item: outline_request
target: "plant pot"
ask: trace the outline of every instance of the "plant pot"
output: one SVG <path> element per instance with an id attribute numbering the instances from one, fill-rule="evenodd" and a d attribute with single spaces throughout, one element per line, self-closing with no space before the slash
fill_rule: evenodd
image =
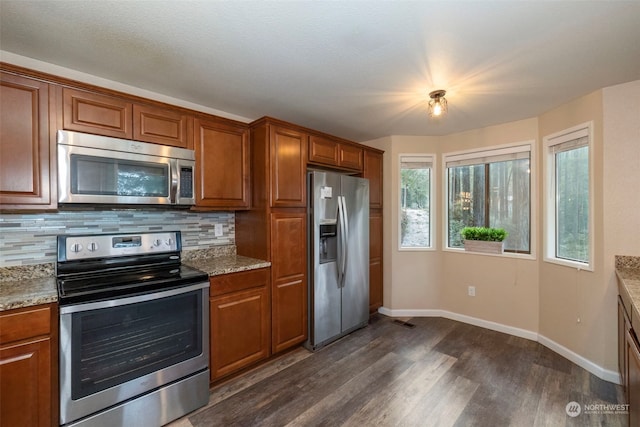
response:
<path id="1" fill-rule="evenodd" d="M 504 242 L 489 241 L 471 240 L 464 240 L 464 245 L 465 251 L 478 252 L 484 253 L 503 254 Z"/>

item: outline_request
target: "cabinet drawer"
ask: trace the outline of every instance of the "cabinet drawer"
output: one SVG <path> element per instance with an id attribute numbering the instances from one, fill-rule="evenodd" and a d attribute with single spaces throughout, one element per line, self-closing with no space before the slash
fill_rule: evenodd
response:
<path id="1" fill-rule="evenodd" d="M 5 344 L 10 342 L 22 340 L 44 335 L 49 335 L 51 331 L 51 326 L 50 322 L 51 316 L 51 311 L 50 307 L 39 307 L 41 308 L 28 309 L 16 311 L 11 310 L 0 315 L 0 344 Z"/>
<path id="2" fill-rule="evenodd" d="M 216 296 L 238 291 L 258 287 L 266 287 L 269 281 L 269 269 L 264 268 L 260 269 L 247 271 L 216 276 L 210 278 L 210 296 Z"/>

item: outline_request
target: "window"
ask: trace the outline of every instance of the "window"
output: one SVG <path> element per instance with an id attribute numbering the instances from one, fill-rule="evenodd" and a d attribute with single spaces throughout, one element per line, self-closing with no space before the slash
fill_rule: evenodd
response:
<path id="1" fill-rule="evenodd" d="M 426 249 L 433 248 L 433 223 L 432 219 L 433 205 L 432 195 L 434 182 L 433 175 L 433 156 L 418 154 L 402 154 L 400 158 L 400 230 L 399 249 Z"/>
<path id="2" fill-rule="evenodd" d="M 444 159 L 447 177 L 447 248 L 462 248 L 463 242 L 460 233 L 461 229 L 467 226 L 478 226 L 504 228 L 508 234 L 504 247 L 506 252 L 531 253 L 530 237 L 531 233 L 530 223 L 531 211 L 531 144 L 480 151 L 445 155 Z"/>
<path id="3" fill-rule="evenodd" d="M 545 183 L 546 203 L 546 231 L 545 260 L 592 270 L 592 241 L 591 222 L 592 216 L 590 164 L 590 146 L 591 124 L 585 124 L 544 138 L 546 150 L 546 179 Z"/>

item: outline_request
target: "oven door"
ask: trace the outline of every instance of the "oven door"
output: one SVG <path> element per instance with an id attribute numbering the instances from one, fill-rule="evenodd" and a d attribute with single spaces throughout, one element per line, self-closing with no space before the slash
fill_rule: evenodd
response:
<path id="1" fill-rule="evenodd" d="M 209 291 L 207 282 L 164 291 L 113 300 L 60 307 L 60 423 L 65 424 L 99 411 L 181 379 L 208 370 L 209 351 L 208 300 Z"/>

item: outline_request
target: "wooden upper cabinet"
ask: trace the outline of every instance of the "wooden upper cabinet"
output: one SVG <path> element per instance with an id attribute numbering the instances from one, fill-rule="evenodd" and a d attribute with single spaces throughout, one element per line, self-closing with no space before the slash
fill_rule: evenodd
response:
<path id="1" fill-rule="evenodd" d="M 363 167 L 363 149 L 353 145 L 341 143 L 327 138 L 311 135 L 309 139 L 309 162 L 312 163 L 350 169 L 358 171 L 362 171 Z"/>
<path id="2" fill-rule="evenodd" d="M 339 159 L 338 166 L 353 169 L 359 171 L 363 171 L 363 149 L 355 146 L 343 144 L 339 144 Z"/>
<path id="3" fill-rule="evenodd" d="M 121 99 L 105 95 L 88 92 L 67 88 L 63 88 L 63 127 L 68 130 L 91 133 L 127 139 L 133 139 L 133 117 L 132 112 L 133 104 Z"/>
<path id="4" fill-rule="evenodd" d="M 195 148 L 196 162 L 196 207 L 209 207 L 219 209 L 247 209 L 250 205 L 250 193 L 249 189 L 250 177 L 250 170 L 249 135 L 248 128 L 245 126 L 211 120 L 195 119 L 196 144 Z"/>
<path id="5" fill-rule="evenodd" d="M 338 144 L 334 141 L 325 138 L 321 138 L 313 135 L 309 139 L 309 162 L 330 165 L 338 165 L 338 154 L 339 156 Z"/>
<path id="6" fill-rule="evenodd" d="M 193 136 L 192 117 L 175 110 L 154 107 L 135 104 L 133 106 L 133 139 L 141 141 L 172 146 L 190 149 L 194 148 Z"/>
<path id="7" fill-rule="evenodd" d="M 272 126 L 270 132 L 270 169 L 271 178 L 270 199 L 272 207 L 306 207 L 306 172 L 307 150 L 307 134 L 277 126 Z"/>
<path id="8" fill-rule="evenodd" d="M 370 185 L 370 208 L 378 209 L 383 207 L 383 190 L 382 186 L 383 172 L 383 154 L 379 152 L 370 150 L 365 150 L 364 155 L 364 166 L 363 177 L 369 179 Z"/>
<path id="9" fill-rule="evenodd" d="M 56 197 L 55 160 L 55 139 L 50 133 L 50 122 L 54 119 L 49 115 L 50 89 L 48 84 L 40 81 L 7 73 L 0 73 L 0 209 L 18 209 L 22 210 L 37 209 L 54 209 L 57 205 Z"/>

